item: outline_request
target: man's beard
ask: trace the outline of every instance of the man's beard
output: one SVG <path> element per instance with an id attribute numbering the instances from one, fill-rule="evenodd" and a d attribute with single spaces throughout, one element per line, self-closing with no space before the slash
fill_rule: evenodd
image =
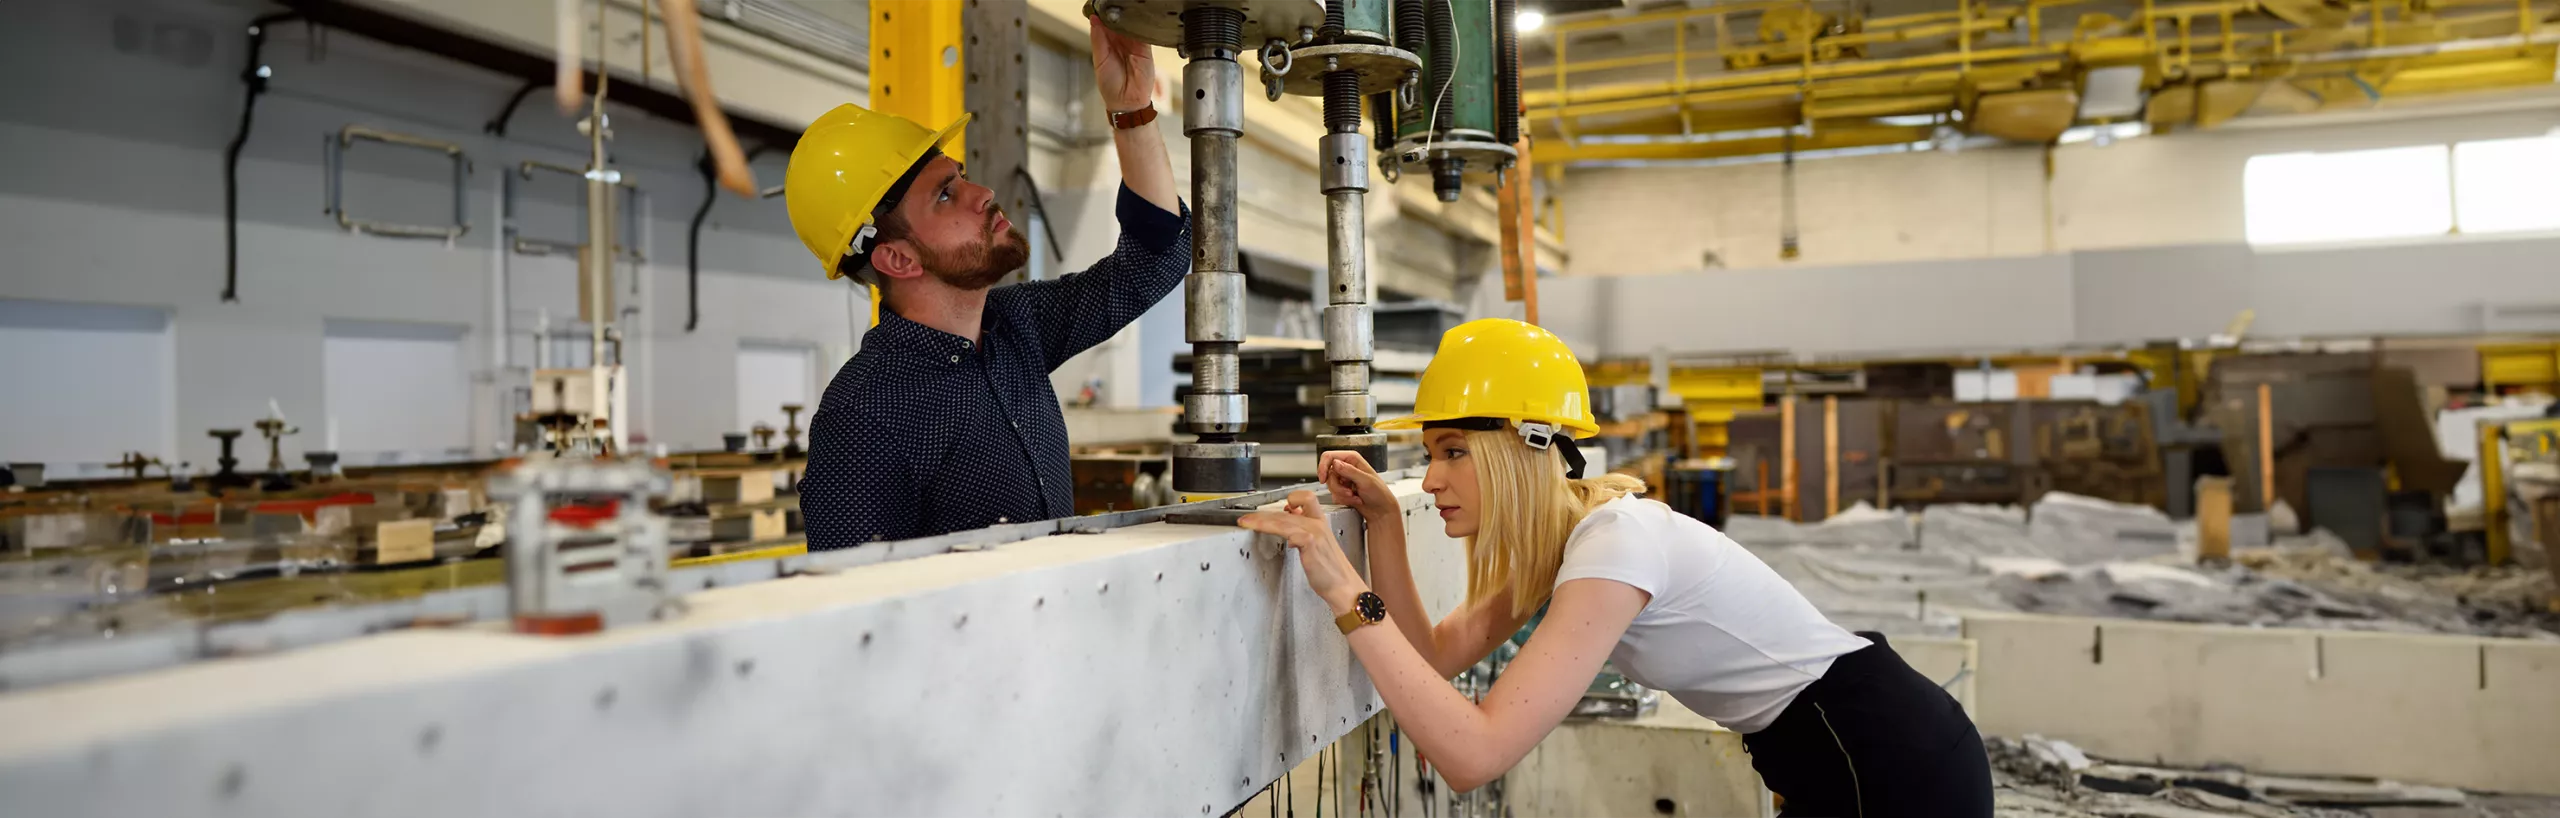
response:
<path id="1" fill-rule="evenodd" d="M 1028 262 L 1027 238 L 1019 231 L 1019 225 L 1001 234 L 994 232 L 993 225 L 1002 212 L 1000 208 L 991 208 L 986 220 L 987 230 L 981 240 L 972 246 L 946 252 L 929 247 L 917 247 L 922 266 L 938 280 L 956 289 L 969 291 L 986 290 Z"/>

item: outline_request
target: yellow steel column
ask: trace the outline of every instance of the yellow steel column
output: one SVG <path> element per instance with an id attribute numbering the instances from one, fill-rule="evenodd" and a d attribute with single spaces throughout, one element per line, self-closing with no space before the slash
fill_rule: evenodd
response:
<path id="1" fill-rule="evenodd" d="M 1971 50 L 1972 30 L 1970 25 L 1972 14 L 1972 6 L 1970 0 L 1959 0 L 1957 27 L 1957 34 L 1959 42 L 1960 64 L 1960 71 L 1969 72 L 1971 67 Z"/>
<path id="2" fill-rule="evenodd" d="M 961 50 L 962 26 L 962 0 L 878 0 L 871 4 L 869 108 L 906 118 L 931 129 L 941 129 L 965 113 Z M 965 135 L 955 137 L 944 149 L 950 156 L 965 156 Z M 875 289 L 871 293 L 873 310 L 872 324 L 879 323 L 880 293 Z"/>
<path id="3" fill-rule="evenodd" d="M 2221 56 L 2228 72 L 2231 63 L 2236 62 L 2236 39 L 2233 32 L 2234 12 L 2227 7 L 2220 11 L 2218 35 L 2221 41 Z"/>
<path id="4" fill-rule="evenodd" d="M 871 54 L 871 109 L 907 118 L 936 130 L 959 118 L 964 111 L 961 53 L 961 0 L 883 0 L 872 5 Z M 945 152 L 959 155 L 966 146 L 956 137 Z"/>
<path id="5" fill-rule="evenodd" d="M 2478 456 L 2473 467 L 2479 472 L 2483 496 L 2483 520 L 2487 533 L 2485 558 L 2489 565 L 2504 564 L 2511 547 L 2505 480 L 2504 424 L 2480 424 Z"/>

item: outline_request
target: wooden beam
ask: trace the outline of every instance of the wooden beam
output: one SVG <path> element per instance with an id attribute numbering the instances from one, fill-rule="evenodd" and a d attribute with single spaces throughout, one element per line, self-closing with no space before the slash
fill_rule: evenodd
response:
<path id="1" fill-rule="evenodd" d="M 2257 416 L 2259 483 L 2262 504 L 2260 512 L 2272 511 L 2276 498 L 2272 434 L 2271 384 L 2262 383 L 2257 386 Z"/>
<path id="2" fill-rule="evenodd" d="M 1823 400 L 1824 422 L 1824 440 L 1826 467 L 1825 504 L 1825 519 L 1838 515 L 1841 488 L 1839 438 L 1838 407 L 1836 396 L 1825 396 Z"/>
<path id="3" fill-rule="evenodd" d="M 1785 519 L 1795 520 L 1800 516 L 1798 508 L 1798 469 L 1796 431 L 1796 399 L 1791 394 L 1781 400 L 1782 501 Z"/>

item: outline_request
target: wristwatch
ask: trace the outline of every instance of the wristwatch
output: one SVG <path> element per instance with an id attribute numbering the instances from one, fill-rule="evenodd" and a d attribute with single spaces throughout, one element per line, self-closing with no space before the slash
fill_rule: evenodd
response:
<path id="1" fill-rule="evenodd" d="M 1360 627 L 1381 622 L 1387 616 L 1387 610 L 1382 598 L 1373 592 L 1365 591 L 1356 596 L 1351 610 L 1337 617 L 1337 626 L 1344 635 L 1348 635 Z"/>
<path id="2" fill-rule="evenodd" d="M 1155 120 L 1157 113 L 1155 106 L 1150 101 L 1144 108 L 1128 112 L 1109 112 L 1109 120 L 1114 128 L 1120 130 L 1132 129 L 1149 124 Z"/>

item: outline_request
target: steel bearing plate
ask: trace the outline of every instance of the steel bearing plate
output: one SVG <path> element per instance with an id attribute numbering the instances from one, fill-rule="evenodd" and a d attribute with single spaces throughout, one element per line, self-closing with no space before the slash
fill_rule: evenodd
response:
<path id="1" fill-rule="evenodd" d="M 1283 90 L 1286 94 L 1321 97 L 1324 92 L 1323 75 L 1328 73 L 1327 58 L 1335 60 L 1336 70 L 1354 71 L 1360 75 L 1362 96 L 1394 90 L 1422 68 L 1421 60 L 1413 53 L 1388 46 L 1351 43 L 1300 47 L 1292 50 L 1290 71 L 1283 79 Z"/>
<path id="2" fill-rule="evenodd" d="M 1433 140 L 1411 138 L 1400 141 L 1380 159 L 1381 166 L 1398 165 L 1399 173 L 1410 168 L 1403 166 L 1424 166 L 1432 157 L 1445 156 L 1468 160 L 1465 176 L 1471 183 L 1492 180 L 1498 171 L 1517 160 L 1517 152 L 1510 147 L 1491 141 L 1489 134 L 1479 139 L 1471 135 L 1478 132 L 1459 132 L 1458 137 Z"/>
<path id="3" fill-rule="evenodd" d="M 1084 11 L 1105 21 L 1106 26 L 1150 44 L 1179 49 L 1183 39 L 1182 11 L 1197 7 L 1224 7 L 1242 10 L 1247 18 L 1241 45 L 1244 51 L 1255 51 L 1271 39 L 1293 44 L 1309 39 L 1323 22 L 1324 12 L 1322 0 L 1087 0 Z"/>

